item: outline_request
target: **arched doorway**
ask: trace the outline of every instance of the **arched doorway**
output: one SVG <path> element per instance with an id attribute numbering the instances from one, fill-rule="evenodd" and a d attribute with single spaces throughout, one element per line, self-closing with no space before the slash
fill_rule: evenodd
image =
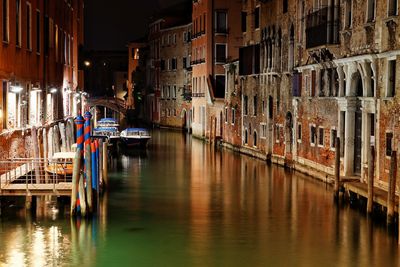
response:
<path id="1" fill-rule="evenodd" d="M 181 115 L 182 119 L 182 128 L 186 131 L 188 129 L 187 124 L 188 126 L 187 120 L 188 122 L 187 115 L 187 114 L 186 110 L 183 110 L 182 113 L 182 117 Z"/>

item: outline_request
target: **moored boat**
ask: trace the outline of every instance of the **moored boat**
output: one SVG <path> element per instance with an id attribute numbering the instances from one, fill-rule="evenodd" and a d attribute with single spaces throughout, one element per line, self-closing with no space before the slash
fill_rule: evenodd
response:
<path id="1" fill-rule="evenodd" d="M 143 128 L 127 128 L 121 132 L 120 137 L 123 144 L 127 146 L 135 146 L 142 147 L 142 148 L 147 146 L 148 142 L 151 138 L 150 132 L 147 129 Z"/>
<path id="2" fill-rule="evenodd" d="M 117 142 L 120 138 L 119 125 L 116 119 L 110 118 L 103 118 L 97 122 L 97 127 L 93 129 L 93 133 L 92 135 L 96 137 L 104 137 L 108 139 L 111 143 L 113 143 Z"/>

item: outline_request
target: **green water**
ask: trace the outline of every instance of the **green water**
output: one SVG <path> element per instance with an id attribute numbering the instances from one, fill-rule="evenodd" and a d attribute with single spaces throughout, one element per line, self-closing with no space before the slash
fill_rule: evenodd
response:
<path id="1" fill-rule="evenodd" d="M 23 210 L 13 209 L 2 217 L 0 227 L 0 266 L 325 266 L 400 266 L 399 249 L 396 238 L 387 232 L 385 227 L 371 222 L 359 212 L 347 207 L 338 207 L 334 205 L 330 189 L 323 184 L 298 174 L 291 174 L 278 167 L 269 167 L 264 162 L 251 158 L 234 154 L 228 151 L 216 151 L 199 141 L 176 132 L 156 131 L 153 135 L 152 143 L 146 154 L 123 156 L 112 161 L 109 191 L 102 200 L 99 217 L 93 222 L 73 221 L 60 210 L 50 208 L 52 203 L 39 203 L 35 216 L 26 215 Z"/>

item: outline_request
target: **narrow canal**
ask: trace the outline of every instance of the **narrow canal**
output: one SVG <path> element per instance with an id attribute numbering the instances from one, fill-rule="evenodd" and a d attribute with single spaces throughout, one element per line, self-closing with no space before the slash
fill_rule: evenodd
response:
<path id="1" fill-rule="evenodd" d="M 251 158 L 234 154 L 228 151 L 216 151 L 198 140 L 175 132 L 157 131 L 153 133 L 152 145 L 146 153 L 120 157 L 114 160 L 110 176 L 110 189 L 101 206 L 101 214 L 94 222 L 70 221 L 69 216 L 49 204 L 38 205 L 36 215 L 26 215 L 24 210 L 13 209 L 2 216 L 0 227 L 0 266 L 315 266 L 400 266 L 399 249 L 396 238 L 388 233 L 385 227 L 373 223 L 360 213 L 348 207 L 338 207 L 334 205 L 331 191 L 323 184 L 301 175 L 288 173 L 276 166 L 267 166 L 264 162 Z"/>

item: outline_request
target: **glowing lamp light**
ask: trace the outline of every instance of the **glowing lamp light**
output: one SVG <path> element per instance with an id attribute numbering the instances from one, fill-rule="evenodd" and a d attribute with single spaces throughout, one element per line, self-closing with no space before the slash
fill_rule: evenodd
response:
<path id="1" fill-rule="evenodd" d="M 51 94 L 53 94 L 57 93 L 58 89 L 57 91 L 57 88 L 51 88 L 50 91 Z"/>
<path id="2" fill-rule="evenodd" d="M 91 62 L 87 60 L 86 61 L 85 59 L 84 64 L 86 67 L 90 67 L 91 66 Z"/>
<path id="3" fill-rule="evenodd" d="M 34 87 L 33 86 L 32 91 L 37 92 L 42 92 L 42 90 L 38 87 Z"/>
<path id="4" fill-rule="evenodd" d="M 10 86 L 10 91 L 14 93 L 19 93 L 23 91 L 23 88 L 20 86 Z"/>

